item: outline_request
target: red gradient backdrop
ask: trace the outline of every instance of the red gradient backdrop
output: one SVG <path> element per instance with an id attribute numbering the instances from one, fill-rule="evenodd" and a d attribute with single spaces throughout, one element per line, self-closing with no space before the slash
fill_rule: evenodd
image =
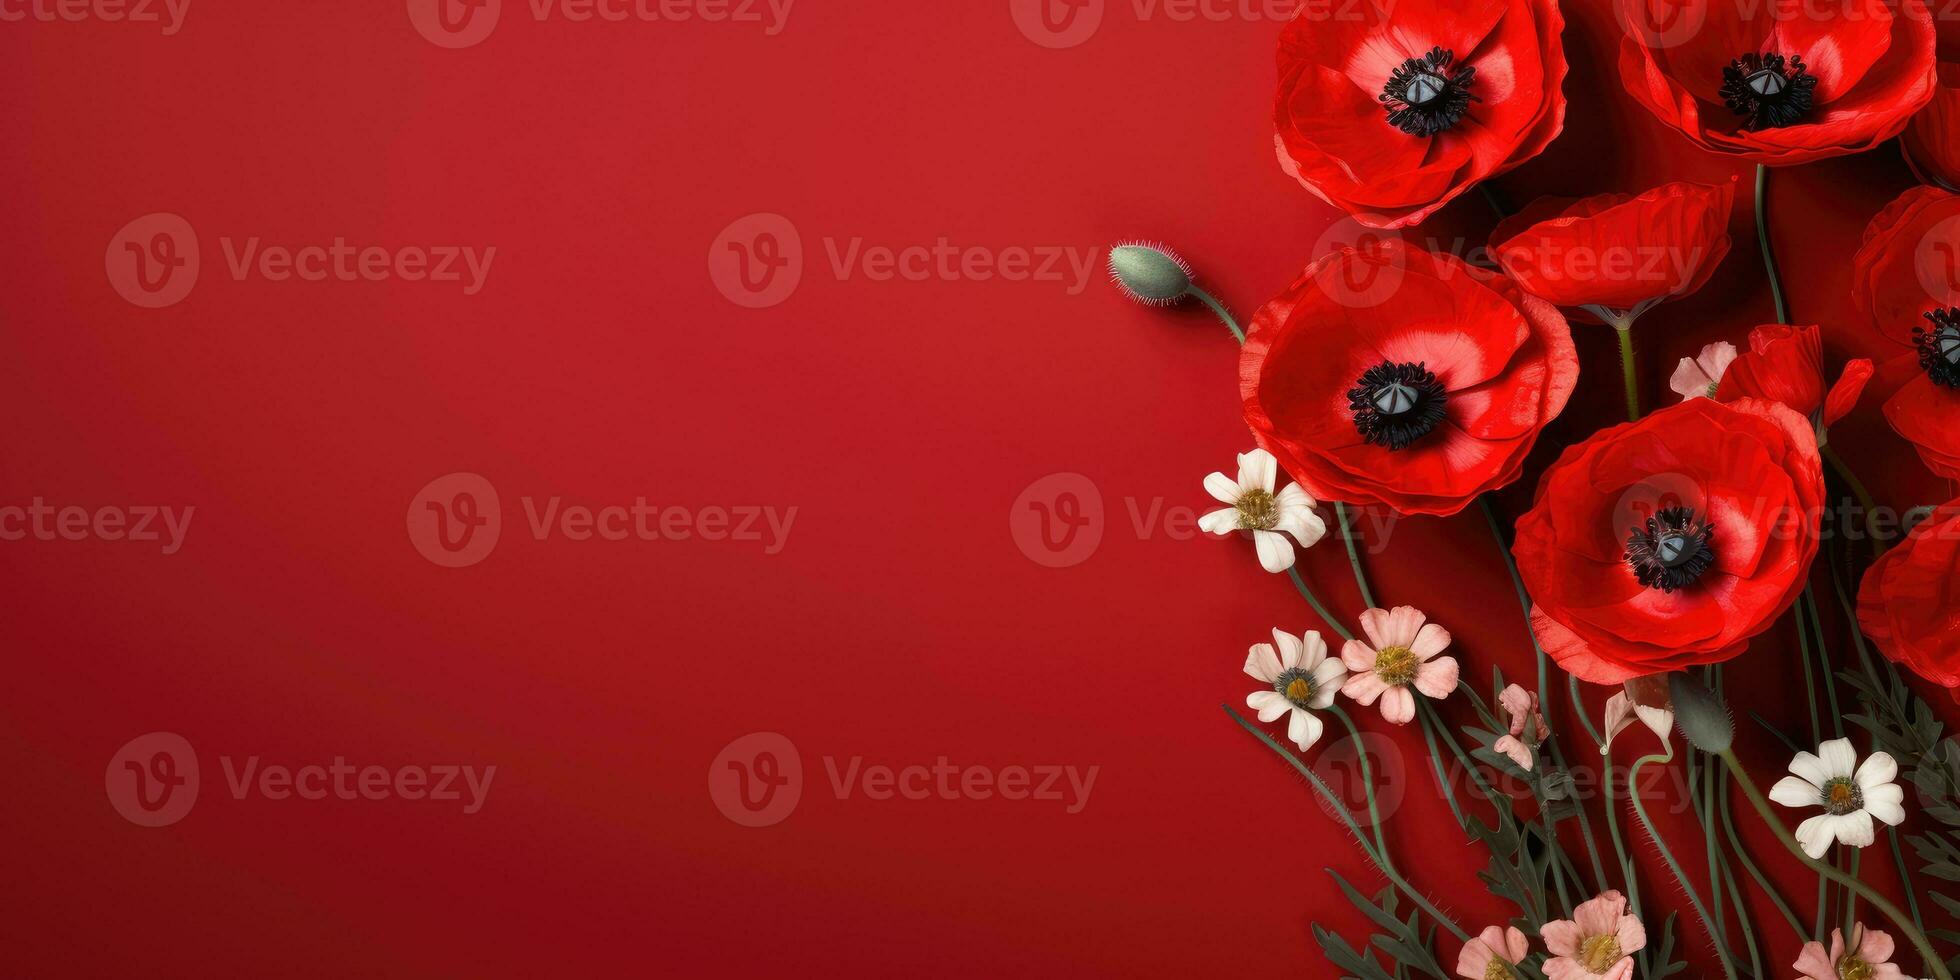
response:
<path id="1" fill-rule="evenodd" d="M 1202 476 L 1250 446 L 1237 412 L 1234 345 L 1202 312 L 1126 306 L 1081 260 L 1130 235 L 1170 241 L 1242 315 L 1291 279 L 1337 216 L 1281 174 L 1269 148 L 1275 19 L 1235 0 L 1201 9 L 1110 0 L 1093 34 L 1065 49 L 1036 43 L 1008 3 L 796 2 L 781 23 L 581 20 L 512 0 L 481 44 L 448 50 L 419 34 L 401 0 L 335 6 L 199 0 L 176 31 L 98 18 L 0 23 L 0 75 L 10 96 L 1 143 L 3 505 L 195 507 L 181 550 L 102 539 L 8 541 L 0 763 L 7 771 L 4 971 L 11 975 L 917 975 L 1326 975 L 1309 922 L 1366 935 L 1322 869 L 1380 885 L 1296 778 L 1217 710 L 1244 698 L 1247 644 L 1315 624 L 1284 578 L 1262 574 L 1245 542 L 1194 539 Z M 1513 201 L 1747 175 L 1654 125 L 1612 79 L 1615 30 L 1602 0 L 1570 4 L 1571 123 L 1544 158 L 1498 181 Z M 1398 523 L 1369 564 L 1383 599 L 1419 604 L 1454 631 L 1469 678 L 1526 668 L 1529 647 L 1494 545 L 1474 513 Z M 1775 222 L 1796 318 L 1825 324 L 1834 360 L 1859 348 L 1844 328 L 1849 256 L 1868 217 L 1911 182 L 1892 148 L 1776 175 Z M 495 765 L 480 811 L 438 801 L 233 798 L 221 765 Z M 521 501 L 797 511 L 777 554 L 763 541 L 534 539 Z M 259 244 L 497 249 L 478 293 L 458 283 L 234 278 L 226 255 Z M 1734 255 L 1702 295 L 1651 313 L 1639 328 L 1650 404 L 1675 359 L 1772 317 L 1745 202 Z M 839 798 L 825 766 L 934 764 L 1097 768 L 1086 799 Z M 1471 923 L 1497 911 L 1473 877 L 1482 850 L 1456 843 L 1412 732 L 1394 731 L 1391 774 L 1407 792 L 1392 829 L 1406 866 Z M 124 820 L 105 796 L 105 768 L 127 740 L 157 730 L 184 736 L 202 764 L 201 796 L 183 821 L 151 830 Z M 403 516 L 427 483 L 451 472 L 479 473 L 501 496 L 502 538 L 478 565 L 439 568 L 412 545 Z M 782 823 L 754 829 L 725 818 L 708 789 L 717 752 L 751 731 L 787 736 L 805 771 L 800 804 Z M 182 303 L 139 309 L 111 288 L 104 257 L 127 222 L 165 211 L 198 234 L 201 275 Z M 731 303 L 709 270 L 728 226 L 756 212 L 782 215 L 801 241 L 801 282 L 771 307 Z M 1103 536 L 1083 562 L 1047 568 L 1016 542 L 1009 514 L 1031 484 L 1063 471 L 1087 478 Z M 1892 503 L 1947 499 L 1869 406 L 1833 438 Z M 1787 631 L 1765 636 L 1728 676 L 1741 699 L 1794 732 L 1806 725 Z M 1555 441 L 1612 421 L 1620 403 L 1610 334 L 1579 328 L 1586 375 Z M 881 276 L 875 250 L 941 243 L 988 263 Z M 1480 245 L 1491 216 L 1471 198 L 1415 233 L 1443 249 Z M 1308 574 L 1344 612 L 1357 604 L 1333 539 L 1306 558 Z M 1767 780 L 1785 753 L 1751 727 L 1746 748 Z M 1765 904 L 1757 918 L 1781 963 L 1796 949 Z M 1778 860 L 1778 876 L 1807 910 L 1808 877 Z M 1677 850 L 1699 852 L 1693 821 L 1674 817 Z"/>

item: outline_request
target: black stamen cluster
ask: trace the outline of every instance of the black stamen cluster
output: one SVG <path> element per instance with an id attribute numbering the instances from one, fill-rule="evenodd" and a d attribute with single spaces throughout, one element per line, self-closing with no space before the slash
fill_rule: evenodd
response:
<path id="1" fill-rule="evenodd" d="M 1347 394 L 1356 429 L 1366 442 L 1395 451 L 1403 449 L 1435 428 L 1444 418 L 1448 394 L 1443 384 L 1423 363 L 1392 363 L 1384 362 L 1364 372 Z"/>
<path id="2" fill-rule="evenodd" d="M 1435 46 L 1421 58 L 1409 58 L 1394 70 L 1378 98 L 1387 111 L 1388 122 L 1409 135 L 1427 137 L 1451 128 L 1465 116 L 1470 101 L 1481 101 L 1468 90 L 1475 78 L 1476 68 L 1469 66 L 1452 67 L 1454 52 Z"/>
<path id="3" fill-rule="evenodd" d="M 1714 564 L 1716 557 L 1712 547 L 1713 527 L 1688 507 L 1669 507 L 1661 510 L 1629 533 L 1624 556 L 1642 585 L 1669 593 L 1692 585 Z"/>
<path id="4" fill-rule="evenodd" d="M 1750 53 L 1740 56 L 1723 69 L 1723 83 L 1719 91 L 1728 108 L 1744 119 L 1740 127 L 1745 131 L 1785 127 L 1801 121 L 1812 109 L 1817 78 L 1809 74 L 1801 57 L 1793 55 L 1786 60 L 1783 55 Z"/>

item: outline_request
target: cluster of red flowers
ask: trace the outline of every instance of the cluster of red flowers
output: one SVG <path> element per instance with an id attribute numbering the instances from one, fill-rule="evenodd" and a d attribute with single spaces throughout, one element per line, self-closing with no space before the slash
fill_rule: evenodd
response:
<path id="1" fill-rule="evenodd" d="M 1826 374 L 1820 327 L 1772 324 L 1754 330 L 1743 353 L 1727 345 L 1683 365 L 1674 386 L 1689 398 L 1568 446 L 1542 476 L 1513 548 L 1541 645 L 1576 677 L 1605 684 L 1735 657 L 1798 598 L 1817 554 L 1826 493 L 1819 439 L 1873 383 L 1891 425 L 1937 474 L 1960 479 L 1960 188 L 1960 26 L 1937 20 L 1922 0 L 1733 3 L 1621 0 L 1620 74 L 1629 97 L 1704 151 L 1773 167 L 1865 151 L 1895 138 L 1924 182 L 1875 217 L 1855 260 L 1855 309 L 1867 322 L 1829 326 L 1883 337 L 1897 355 Z M 1626 330 L 1652 306 L 1699 290 L 1727 254 L 1735 185 L 1674 182 L 1639 193 L 1537 202 L 1499 224 L 1491 241 L 1494 270 L 1386 237 L 1321 257 L 1251 322 L 1240 373 L 1245 416 L 1257 439 L 1312 496 L 1429 515 L 1453 515 L 1478 496 L 1518 480 L 1545 425 L 1563 410 L 1579 373 L 1568 317 Z M 1560 134 L 1566 114 L 1561 14 L 1556 0 L 1400 0 L 1337 6 L 1346 16 L 1297 15 L 1280 41 L 1276 144 L 1282 167 L 1316 195 L 1377 229 L 1412 226 L 1473 186 L 1530 160 Z M 1960 500 L 1879 560 L 1862 583 L 1859 620 L 1882 651 L 1933 683 L 1960 688 Z"/>

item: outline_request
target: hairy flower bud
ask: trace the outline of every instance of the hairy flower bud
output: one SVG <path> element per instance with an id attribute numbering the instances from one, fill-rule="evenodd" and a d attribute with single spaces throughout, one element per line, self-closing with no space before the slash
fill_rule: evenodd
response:
<path id="1" fill-rule="evenodd" d="M 1192 288 L 1190 268 L 1186 262 L 1163 246 L 1142 242 L 1129 242 L 1112 247 L 1109 254 L 1109 267 L 1112 280 L 1132 299 L 1148 305 L 1170 305 L 1188 296 Z"/>

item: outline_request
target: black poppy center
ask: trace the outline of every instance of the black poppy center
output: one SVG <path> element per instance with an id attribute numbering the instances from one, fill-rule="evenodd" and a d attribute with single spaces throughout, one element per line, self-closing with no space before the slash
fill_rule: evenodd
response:
<path id="1" fill-rule="evenodd" d="M 1914 327 L 1913 336 L 1918 352 L 1920 364 L 1934 383 L 1949 389 L 1960 389 L 1960 308 L 1950 307 L 1924 313 L 1931 327 Z"/>
<path id="2" fill-rule="evenodd" d="M 1729 109 L 1743 118 L 1741 128 L 1746 131 L 1785 127 L 1801 121 L 1811 111 L 1817 78 L 1809 74 L 1801 57 L 1751 53 L 1740 56 L 1723 69 L 1723 82 L 1720 93 Z"/>
<path id="3" fill-rule="evenodd" d="M 1423 363 L 1384 363 L 1366 370 L 1346 393 L 1357 431 L 1366 442 L 1394 451 L 1403 449 L 1435 428 L 1444 418 L 1448 393 L 1442 383 Z"/>
<path id="4" fill-rule="evenodd" d="M 1715 556 L 1711 543 L 1714 528 L 1689 507 L 1664 508 L 1631 531 L 1626 544 L 1625 557 L 1641 585 L 1670 593 L 1693 584 L 1714 564 Z"/>
<path id="5" fill-rule="evenodd" d="M 1469 103 L 1477 98 L 1469 90 L 1477 70 L 1470 66 L 1453 66 L 1454 53 L 1435 46 L 1424 57 L 1407 59 L 1392 73 L 1378 98 L 1387 111 L 1388 122 L 1407 134 L 1426 137 L 1449 129 L 1465 115 Z"/>

